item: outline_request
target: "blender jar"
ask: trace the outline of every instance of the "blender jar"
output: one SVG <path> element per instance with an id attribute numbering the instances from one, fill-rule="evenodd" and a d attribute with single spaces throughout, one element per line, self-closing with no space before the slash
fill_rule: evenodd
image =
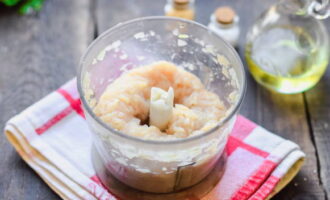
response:
<path id="1" fill-rule="evenodd" d="M 93 161 L 95 169 L 102 182 L 112 193 L 129 200 L 128 190 L 135 195 L 140 191 L 144 193 L 153 193 L 157 194 L 176 193 L 190 187 L 195 188 L 202 183 L 216 166 L 218 171 L 224 171 L 224 151 L 228 135 L 232 129 L 245 89 L 245 78 L 244 69 L 238 55 L 232 47 L 221 38 L 198 23 L 182 19 L 169 17 L 147 17 L 119 24 L 105 32 L 92 43 L 83 57 L 80 66 L 80 71 L 78 77 L 78 86 L 88 124 L 93 133 Z M 166 140 L 145 140 L 122 133 L 100 120 L 93 112 L 93 108 L 97 103 L 100 96 L 108 85 L 122 74 L 132 69 L 153 63 L 159 61 L 168 61 L 196 75 L 202 82 L 208 90 L 217 94 L 226 106 L 226 116 L 212 129 L 202 134 L 182 139 Z M 216 176 L 211 176 L 217 180 L 210 181 L 213 187 L 218 181 L 222 173 L 218 172 Z M 205 194 L 211 187 L 202 186 Z M 126 187 L 126 192 L 121 192 L 118 184 L 122 187 Z M 151 199 L 156 199 L 154 195 Z"/>

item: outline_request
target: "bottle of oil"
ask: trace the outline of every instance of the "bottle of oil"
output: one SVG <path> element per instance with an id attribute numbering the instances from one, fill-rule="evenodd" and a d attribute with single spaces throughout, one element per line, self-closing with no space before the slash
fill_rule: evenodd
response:
<path id="1" fill-rule="evenodd" d="M 329 44 L 328 33 L 322 22 L 318 19 L 329 15 L 330 10 L 328 5 L 329 1 L 318 4 L 317 1 L 309 0 L 283 0 L 269 9 L 257 20 L 248 33 L 245 54 L 249 69 L 256 81 L 266 87 L 279 92 L 290 94 L 302 92 L 314 86 L 320 80 L 326 69 L 329 58 Z M 326 13 L 323 9 L 327 9 Z"/>

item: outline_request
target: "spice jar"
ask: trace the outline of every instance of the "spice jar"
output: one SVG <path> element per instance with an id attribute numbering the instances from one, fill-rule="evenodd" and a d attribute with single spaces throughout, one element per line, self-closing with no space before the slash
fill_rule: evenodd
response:
<path id="1" fill-rule="evenodd" d="M 195 0 L 168 0 L 167 3 L 164 9 L 166 17 L 167 16 L 177 17 L 186 19 L 191 20 L 193 20 L 195 16 L 194 1 Z"/>
<path id="2" fill-rule="evenodd" d="M 208 24 L 209 29 L 213 31 L 221 37 L 229 42 L 231 45 L 236 46 L 239 38 L 240 30 L 238 23 L 239 21 L 239 17 L 238 17 L 233 9 L 229 7 L 220 7 L 215 10 L 215 11 L 211 16 L 209 26 Z"/>

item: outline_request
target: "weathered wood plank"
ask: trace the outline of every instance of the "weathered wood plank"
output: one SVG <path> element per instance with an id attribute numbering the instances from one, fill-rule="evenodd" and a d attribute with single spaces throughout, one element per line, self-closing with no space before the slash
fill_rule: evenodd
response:
<path id="1" fill-rule="evenodd" d="M 156 0 L 158 1 L 150 0 L 141 0 L 133 2 L 125 0 L 121 1 L 111 0 L 96 0 L 96 12 L 97 29 L 99 34 L 116 24 L 132 19 L 140 17 L 149 16 L 155 16 L 164 15 L 164 11 L 163 11 L 166 0 Z"/>
<path id="2" fill-rule="evenodd" d="M 14 9 L 0 8 L 0 58 L 1 62 L 0 83 L 0 117 L 1 131 L 8 119 L 64 83 L 75 75 L 77 64 L 82 53 L 92 39 L 93 28 L 90 16 L 90 0 L 69 1 L 63 0 L 54 0 L 52 1 L 46 1 L 41 12 L 35 15 L 25 16 L 19 16 Z M 4 134 L 0 134 L 0 199 L 57 199 L 59 198 L 27 165 L 18 155 L 6 140 Z"/>
<path id="3" fill-rule="evenodd" d="M 305 92 L 305 96 L 307 103 L 307 107 L 309 116 L 311 123 L 313 134 L 314 141 L 316 146 L 319 157 L 319 174 L 328 198 L 330 197 L 330 154 L 329 156 L 330 148 L 330 69 L 328 64 L 328 68 L 325 75 L 315 87 L 309 91 Z M 330 18 L 324 21 L 325 24 L 328 29 L 328 33 L 330 33 Z"/>
<path id="4" fill-rule="evenodd" d="M 257 102 L 258 106 L 257 121 L 265 127 L 283 137 L 291 140 L 299 144 L 302 149 L 306 154 L 306 159 L 305 164 L 297 176 L 275 199 L 299 199 L 307 197 L 310 199 L 324 199 L 324 192 L 318 178 L 317 161 L 316 153 L 310 136 L 309 129 L 306 118 L 306 112 L 304 105 L 302 94 L 296 95 L 281 95 L 273 93 L 259 87 L 258 91 L 259 93 Z"/>

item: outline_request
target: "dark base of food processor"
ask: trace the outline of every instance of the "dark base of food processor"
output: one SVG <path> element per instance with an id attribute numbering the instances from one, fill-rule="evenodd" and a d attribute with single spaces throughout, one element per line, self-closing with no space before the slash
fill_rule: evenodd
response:
<path id="1" fill-rule="evenodd" d="M 224 172 L 225 166 L 226 157 L 225 153 L 219 158 L 213 170 L 203 180 L 196 184 L 190 187 L 176 192 L 170 193 L 160 193 L 162 194 L 144 192 L 133 188 L 123 183 L 117 179 L 106 169 L 105 164 L 97 151 L 93 146 L 92 151 L 92 161 L 97 175 L 100 179 L 103 184 L 108 188 L 110 192 L 121 199 L 126 200 L 174 200 L 198 199 L 203 197 L 215 187 L 221 178 Z"/>

